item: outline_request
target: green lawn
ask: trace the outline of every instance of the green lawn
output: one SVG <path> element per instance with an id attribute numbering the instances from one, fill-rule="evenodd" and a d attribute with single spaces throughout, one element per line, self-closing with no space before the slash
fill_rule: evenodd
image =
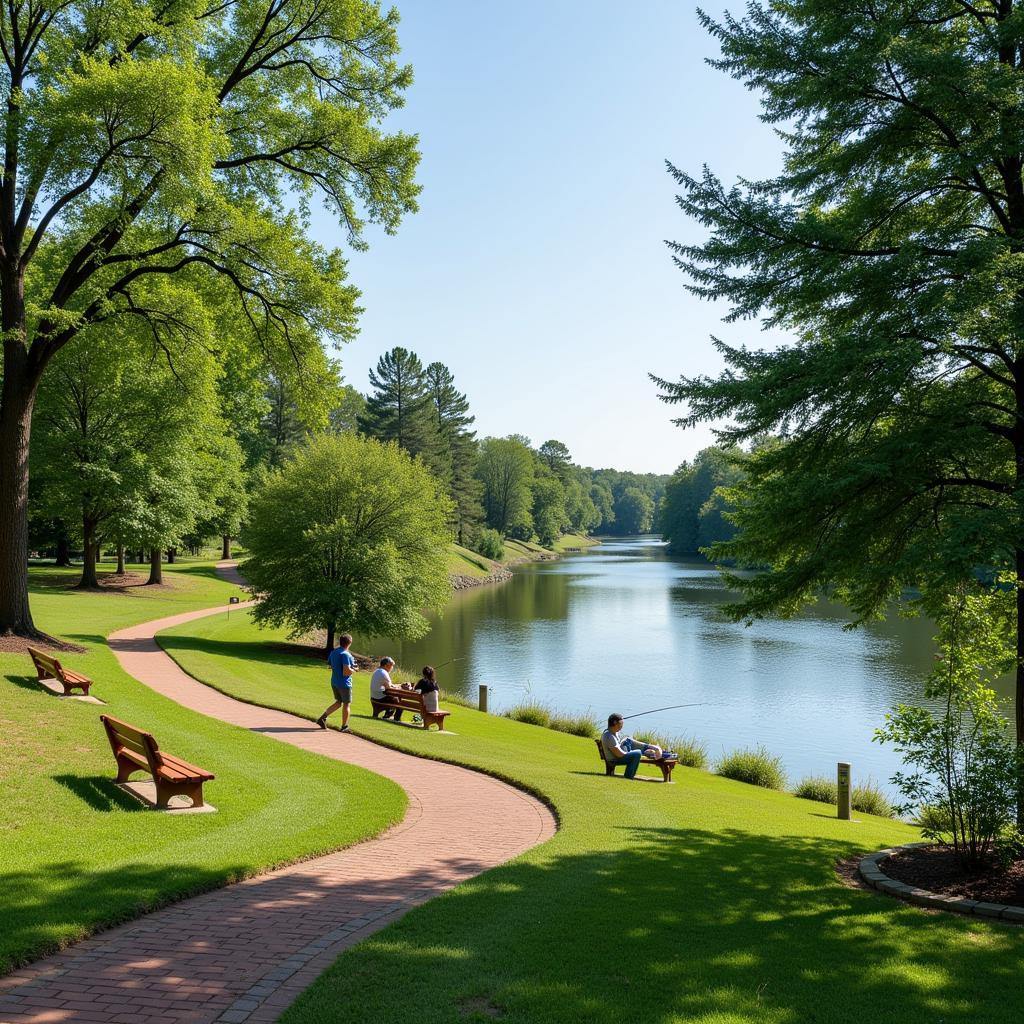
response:
<path id="1" fill-rule="evenodd" d="M 28 655 L 0 654 L 0 674 L 4 679 L 0 764 L 3 792 L 0 802 L 0 972 L 160 904 L 289 862 L 344 846 L 384 829 L 404 814 L 405 796 L 399 787 L 375 775 L 200 716 L 157 695 L 123 673 L 102 639 L 117 628 L 178 612 L 223 603 L 237 590 L 216 578 L 211 563 L 164 567 L 168 586 L 159 589 L 133 588 L 126 592 L 81 593 L 69 588 L 77 571 L 32 568 L 33 610 L 38 626 L 89 648 L 87 653 L 62 655 L 64 662 L 94 678 L 93 692 L 107 707 L 56 699 L 39 688 Z M 217 815 L 169 816 L 144 809 L 111 785 L 115 765 L 97 715 L 107 712 L 153 731 L 164 748 L 215 772 L 216 780 L 206 785 L 206 798 L 219 809 Z"/>
<path id="2" fill-rule="evenodd" d="M 899 1024 L 1020 1021 L 1024 1004 L 1020 973 L 1024 933 L 1005 926 L 917 910 L 874 893 L 846 888 L 836 880 L 832 864 L 848 854 L 916 838 L 915 830 L 898 822 L 864 817 L 853 823 L 838 822 L 825 806 L 681 768 L 674 786 L 605 779 L 592 742 L 456 707 L 449 723 L 456 736 L 429 734 L 368 719 L 365 675 L 357 677 L 354 730 L 404 750 L 501 772 L 547 797 L 558 809 L 562 829 L 551 842 L 432 901 L 344 955 L 283 1017 L 284 1024 L 327 1024 L 373 1020 L 553 1024 L 642 1022 Z M 188 671 L 241 698 L 315 716 L 325 703 L 326 673 L 322 663 L 273 653 L 243 616 L 212 618 L 161 636 L 161 642 Z"/>

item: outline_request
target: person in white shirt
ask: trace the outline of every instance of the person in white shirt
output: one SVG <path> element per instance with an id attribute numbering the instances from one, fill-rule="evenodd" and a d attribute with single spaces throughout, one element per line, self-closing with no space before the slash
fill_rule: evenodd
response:
<path id="1" fill-rule="evenodd" d="M 385 656 L 380 659 L 379 666 L 372 675 L 370 683 L 370 692 L 373 700 L 384 700 L 388 698 L 387 689 L 394 686 L 390 673 L 396 662 L 390 657 Z M 383 711 L 382 719 L 391 719 L 396 722 L 401 720 L 402 711 L 398 709 L 390 709 Z"/>

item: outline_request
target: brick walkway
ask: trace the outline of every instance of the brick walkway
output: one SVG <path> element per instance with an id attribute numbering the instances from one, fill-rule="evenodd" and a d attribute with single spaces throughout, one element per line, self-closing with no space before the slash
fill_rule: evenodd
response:
<path id="1" fill-rule="evenodd" d="M 238 702 L 203 685 L 186 675 L 154 642 L 156 631 L 224 610 L 218 608 L 160 619 L 112 634 L 108 641 L 125 670 L 153 689 L 194 710 L 320 754 L 363 767 L 397 781 L 409 795 L 409 810 L 403 822 L 382 836 L 340 852 L 260 876 L 175 905 L 96 936 L 0 980 L 0 1023 L 8 1024 L 61 1024 L 68 1021 L 101 1024 L 237 1024 L 273 1021 L 343 951 L 431 897 L 548 839 L 556 828 L 551 813 L 532 797 L 482 774 L 388 750 L 350 734 L 321 730 L 304 719 Z M 216 803 L 215 782 L 208 796 Z"/>

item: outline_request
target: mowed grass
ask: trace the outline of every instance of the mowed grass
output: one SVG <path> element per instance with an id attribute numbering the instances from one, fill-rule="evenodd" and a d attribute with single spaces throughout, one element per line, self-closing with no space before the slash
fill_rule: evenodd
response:
<path id="1" fill-rule="evenodd" d="M 97 930 L 163 904 L 279 865 L 345 846 L 382 830 L 404 814 L 405 796 L 399 787 L 375 775 L 203 717 L 153 693 L 124 673 L 103 641 L 107 634 L 127 625 L 227 601 L 238 590 L 217 579 L 211 564 L 165 567 L 166 587 L 86 594 L 68 588 L 78 578 L 75 570 L 32 569 L 33 613 L 40 628 L 87 647 L 87 653 L 60 655 L 64 663 L 89 675 L 106 707 L 54 698 L 39 687 L 28 655 L 0 653 L 2 739 L 0 743 L 0 974 Z M 114 761 L 98 716 L 105 712 L 152 731 L 162 747 L 215 773 L 216 779 L 205 787 L 206 799 L 218 808 L 217 814 L 175 816 L 149 811 L 113 786 Z"/>
<path id="2" fill-rule="evenodd" d="M 1024 931 L 978 920 L 924 912 L 875 893 L 845 887 L 836 877 L 834 863 L 855 853 L 920 838 L 903 823 L 860 815 L 855 822 L 840 822 L 823 805 L 681 767 L 672 786 L 605 778 L 593 742 L 451 705 L 450 736 L 369 720 L 365 675 L 356 678 L 355 731 L 393 747 L 502 774 L 543 795 L 557 808 L 562 828 L 552 841 L 431 901 L 346 953 L 283 1015 L 283 1024 L 411 1020 L 423 1024 L 503 1021 L 512 1024 L 618 1024 L 625 1018 L 652 1024 L 803 1024 L 916 1024 L 978 1021 L 1020 1023 L 1024 1005 L 1021 977 Z M 281 706 L 313 718 L 327 702 L 326 670 L 320 661 L 280 655 L 242 616 L 204 620 L 160 637 L 163 644 L 190 672 L 243 699 Z"/>

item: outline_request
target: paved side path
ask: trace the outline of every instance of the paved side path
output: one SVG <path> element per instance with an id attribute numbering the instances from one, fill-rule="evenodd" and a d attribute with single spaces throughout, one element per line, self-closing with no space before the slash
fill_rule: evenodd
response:
<path id="1" fill-rule="evenodd" d="M 290 744 L 372 770 L 399 783 L 409 795 L 409 810 L 403 822 L 380 837 L 330 855 L 263 875 L 177 904 L 101 934 L 0 980 L 0 1021 L 4 1024 L 54 1024 L 58 1022 L 93 1022 L 97 1024 L 237 1024 L 273 1021 L 343 951 L 429 898 L 550 838 L 555 828 L 551 812 L 531 796 L 481 774 L 388 750 L 350 734 L 321 730 L 304 719 L 244 704 L 204 686 L 184 673 L 157 645 L 153 635 L 162 629 L 225 610 L 217 608 L 160 619 L 112 634 L 108 642 L 126 671 L 184 706 Z M 208 796 L 217 803 L 215 783 Z"/>

